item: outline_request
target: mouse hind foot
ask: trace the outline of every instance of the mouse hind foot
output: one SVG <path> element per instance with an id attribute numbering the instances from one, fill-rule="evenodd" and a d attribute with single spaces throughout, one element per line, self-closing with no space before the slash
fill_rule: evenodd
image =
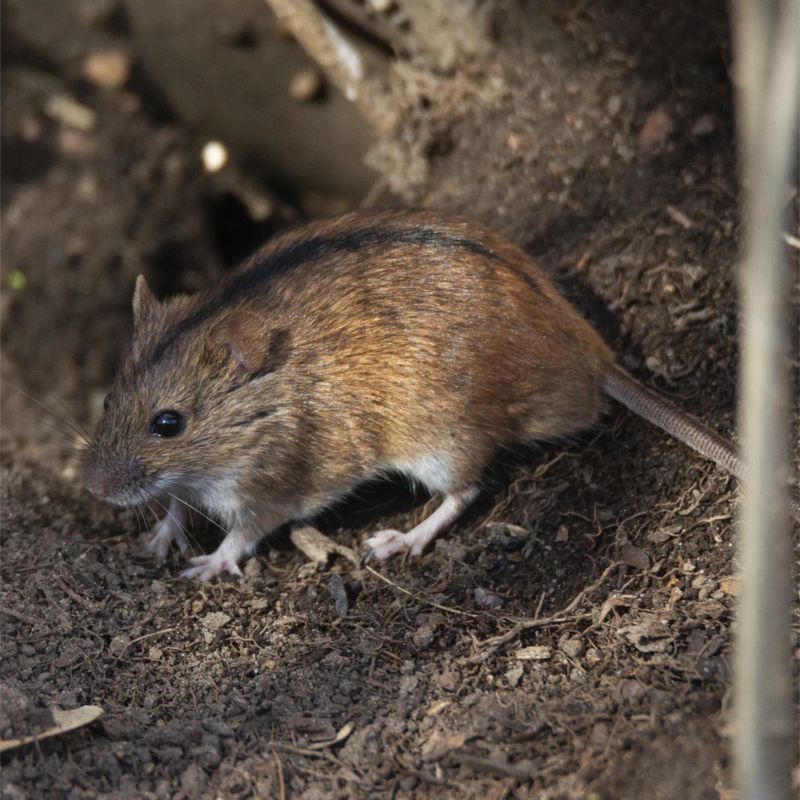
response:
<path id="1" fill-rule="evenodd" d="M 368 551 L 366 559 L 384 560 L 394 555 L 407 552 L 416 557 L 421 555 L 430 543 L 450 527 L 479 494 L 479 488 L 472 486 L 458 492 L 448 493 L 438 508 L 417 526 L 407 533 L 403 533 L 393 530 L 378 531 L 364 543 Z"/>

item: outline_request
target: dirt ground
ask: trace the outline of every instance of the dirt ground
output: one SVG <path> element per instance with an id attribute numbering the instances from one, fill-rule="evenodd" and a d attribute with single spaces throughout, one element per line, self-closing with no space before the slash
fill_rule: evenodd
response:
<path id="1" fill-rule="evenodd" d="M 364 566 L 337 555 L 314 564 L 280 531 L 246 564 L 244 579 L 198 584 L 177 579 L 180 561 L 159 566 L 146 557 L 144 520 L 96 502 L 82 489 L 73 425 L 91 427 L 129 335 L 132 280 L 144 271 L 158 294 L 194 289 L 229 267 L 258 241 L 305 210 L 301 196 L 275 196 L 276 213 L 256 221 L 219 178 L 204 173 L 197 154 L 202 138 L 156 104 L 146 83 L 135 79 L 105 90 L 4 31 L 3 117 L 2 450 L 2 739 L 43 731 L 55 709 L 100 705 L 105 715 L 79 730 L 10 751 L 2 756 L 2 797 L 131 798 L 731 798 L 730 738 L 732 614 L 737 590 L 733 524 L 736 482 L 644 423 L 613 408 L 603 425 L 574 441 L 543 445 L 498 463 L 477 506 L 421 560 Z M 492 38 L 501 54 L 461 72 L 433 71 L 408 61 L 393 71 L 392 86 L 403 120 L 369 155 L 382 175 L 374 196 L 468 214 L 503 231 L 535 256 L 614 347 L 628 368 L 727 435 L 733 432 L 737 373 L 735 260 L 739 227 L 727 19 L 712 2 L 583 4 L 551 1 L 493 18 Z M 376 527 L 409 527 L 431 508 L 399 481 L 370 486 L 314 523 L 330 540 L 355 550 Z M 88 40 L 126 48 L 128 28 L 98 25 Z M 58 108 L 53 97 L 70 98 L 92 114 L 91 125 Z M 211 550 L 219 539 L 212 526 L 198 533 L 198 547 Z M 800 631 L 795 630 L 795 670 L 800 669 Z"/>

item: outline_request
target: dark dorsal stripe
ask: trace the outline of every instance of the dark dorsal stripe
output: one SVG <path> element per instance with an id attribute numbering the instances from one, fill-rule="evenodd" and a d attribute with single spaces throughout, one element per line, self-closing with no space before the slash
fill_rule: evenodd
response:
<path id="1" fill-rule="evenodd" d="M 223 282 L 220 292 L 205 305 L 197 309 L 185 319 L 167 331 L 151 352 L 140 363 L 141 367 L 151 366 L 160 360 L 177 341 L 222 310 L 258 293 L 267 291 L 272 280 L 302 265 L 344 252 L 352 252 L 367 248 L 417 246 L 434 249 L 462 250 L 507 264 L 501 257 L 480 243 L 470 239 L 454 236 L 435 228 L 421 226 L 414 228 L 369 228 L 344 232 L 338 235 L 316 235 L 299 239 L 254 262 L 248 269 L 234 274 Z M 522 275 L 528 282 L 528 276 Z"/>

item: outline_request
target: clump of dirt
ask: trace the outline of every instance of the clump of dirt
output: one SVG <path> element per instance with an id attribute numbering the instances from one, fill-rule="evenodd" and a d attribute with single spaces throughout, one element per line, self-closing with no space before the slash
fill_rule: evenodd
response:
<path id="1" fill-rule="evenodd" d="M 731 787 L 726 736 L 732 615 L 737 588 L 734 559 L 735 484 L 640 420 L 612 412 L 608 424 L 576 441 L 543 445 L 499 462 L 475 508 L 422 560 L 357 566 L 339 553 L 318 564 L 277 536 L 245 565 L 243 579 L 198 584 L 177 580 L 179 561 L 157 566 L 143 553 L 145 520 L 97 503 L 82 490 L 74 448 L 96 414 L 128 337 L 133 279 L 144 271 L 159 293 L 195 289 L 227 268 L 250 237 L 265 236 L 294 213 L 288 203 L 261 225 L 247 216 L 229 188 L 202 171 L 193 131 L 153 110 L 146 94 L 128 86 L 100 91 L 21 49 L 4 71 L 4 149 L 15 154 L 4 190 L 2 513 L 1 666 L 10 718 L 2 733 L 35 729 L 28 711 L 99 704 L 106 714 L 87 728 L 3 755 L 3 782 L 21 796 L 184 798 L 315 797 L 716 797 Z M 733 431 L 737 357 L 735 272 L 738 220 L 727 23 L 714 3 L 670 3 L 656 12 L 629 1 L 602 7 L 553 2 L 491 20 L 494 60 L 476 61 L 458 77 L 414 63 L 395 70 L 395 95 L 408 104 L 384 165 L 389 181 L 416 202 L 470 215 L 501 229 L 535 256 L 605 336 L 629 368 L 728 435 Z M 431 508 L 399 484 L 372 486 L 316 522 L 324 534 L 355 551 L 375 527 L 409 527 Z M 88 129 L 44 112 L 53 95 L 72 100 L 95 116 Z M 218 534 L 210 527 L 196 546 L 213 547 Z M 441 103 L 457 81 L 459 103 Z M 403 152 L 418 167 L 402 174 Z"/>

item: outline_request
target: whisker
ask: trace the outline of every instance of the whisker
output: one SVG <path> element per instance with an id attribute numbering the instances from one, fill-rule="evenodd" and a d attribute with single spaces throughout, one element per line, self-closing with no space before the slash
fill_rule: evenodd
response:
<path id="1" fill-rule="evenodd" d="M 151 498 L 151 501 L 157 504 L 164 512 L 166 516 L 171 516 L 167 508 L 156 498 Z M 170 552 L 170 556 L 173 557 L 174 555 L 174 542 L 171 538 L 169 542 Z M 147 507 L 156 517 L 158 525 L 158 512 L 153 509 L 148 501 Z"/>
<path id="2" fill-rule="evenodd" d="M 158 513 L 151 507 L 149 502 L 144 502 L 142 505 L 143 514 L 146 520 L 146 525 L 148 532 L 152 532 L 155 528 L 160 520 L 159 521 Z M 150 517 L 154 518 L 156 522 L 150 522 Z"/>
<path id="3" fill-rule="evenodd" d="M 197 508 L 192 505 L 187 501 L 179 497 L 168 491 L 167 492 L 168 495 L 175 500 L 183 504 L 188 508 L 201 516 L 214 525 L 226 535 L 229 532 L 221 525 L 209 516 Z"/>
<path id="4" fill-rule="evenodd" d="M 37 419 L 37 423 L 46 427 L 58 434 L 59 444 L 65 448 L 70 449 L 74 452 L 81 453 L 89 444 L 81 438 L 79 446 L 71 439 L 67 438 L 64 429 L 55 424 L 45 420 Z M 32 414 L 29 418 L 33 418 Z"/>
<path id="5" fill-rule="evenodd" d="M 55 412 L 42 402 L 36 398 L 21 390 L 21 394 L 33 402 L 45 411 L 57 421 L 64 425 L 82 442 L 87 445 L 91 442 L 91 436 L 83 432 L 74 424 L 70 420 L 63 417 Z"/>
<path id="6" fill-rule="evenodd" d="M 152 498 L 146 502 L 142 504 L 144 510 L 150 514 L 155 518 L 155 522 L 152 527 L 157 524 L 160 520 L 157 510 L 153 509 L 149 502 L 156 502 L 163 509 L 163 505 L 155 498 Z"/>
<path id="7" fill-rule="evenodd" d="M 60 406 L 66 414 L 65 420 L 71 420 L 74 426 L 77 427 L 78 431 L 83 433 L 87 441 L 91 441 L 92 436 L 84 426 L 74 415 L 66 405 L 66 404 L 63 400 L 56 396 L 54 399 Z"/>
<path id="8" fill-rule="evenodd" d="M 132 506 L 136 516 L 138 524 L 140 528 L 140 533 L 147 529 L 147 521 L 144 515 L 140 504 L 138 503 Z"/>
<path id="9" fill-rule="evenodd" d="M 186 537 L 189 542 L 192 553 L 200 552 L 201 550 L 200 546 L 197 540 L 185 525 L 183 525 L 175 516 L 170 513 L 169 509 L 162 504 L 159 500 L 154 498 L 154 501 L 162 508 L 166 515 L 170 517 L 178 526 Z"/>

